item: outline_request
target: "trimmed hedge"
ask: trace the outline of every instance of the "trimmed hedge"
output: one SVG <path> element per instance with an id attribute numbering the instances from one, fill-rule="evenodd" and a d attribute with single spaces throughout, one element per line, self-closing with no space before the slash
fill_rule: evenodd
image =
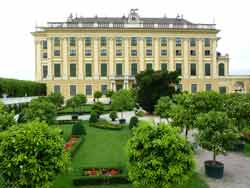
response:
<path id="1" fill-rule="evenodd" d="M 7 94 L 9 98 L 10 97 L 15 97 L 34 96 L 46 96 L 47 93 L 46 88 L 46 84 L 42 83 L 35 82 L 31 81 L 18 80 L 14 79 L 0 78 L 0 96 L 1 98 L 3 94 Z"/>
<path id="2" fill-rule="evenodd" d="M 61 125 L 64 124 L 74 124 L 80 121 L 81 120 L 55 120 L 55 124 Z"/>
<path id="3" fill-rule="evenodd" d="M 94 127 L 102 129 L 117 130 L 121 130 L 123 127 L 119 124 L 113 124 L 103 119 L 99 119 L 97 122 L 91 123 L 91 121 L 89 125 L 92 127 Z"/>
<path id="4" fill-rule="evenodd" d="M 71 156 L 71 158 L 75 158 L 74 157 L 81 146 L 84 141 L 84 136 L 80 136 L 82 137 L 79 137 L 78 141 L 74 144 L 70 150 L 69 149 Z"/>
<path id="5" fill-rule="evenodd" d="M 75 186 L 84 185 L 99 185 L 108 184 L 106 185 L 113 184 L 129 184 L 128 177 L 127 175 L 116 175 L 114 176 L 81 176 L 73 178 L 73 183 Z"/>

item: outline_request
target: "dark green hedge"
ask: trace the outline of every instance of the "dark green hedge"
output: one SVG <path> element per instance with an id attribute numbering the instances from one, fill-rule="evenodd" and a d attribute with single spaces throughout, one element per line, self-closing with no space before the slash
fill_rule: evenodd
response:
<path id="1" fill-rule="evenodd" d="M 95 122 L 88 124 L 92 127 L 98 128 L 101 129 L 118 130 L 120 130 L 124 127 L 122 125 L 118 124 L 113 124 L 103 119 L 100 119 L 96 122 Z"/>
<path id="2" fill-rule="evenodd" d="M 127 175 L 116 175 L 114 176 L 81 176 L 73 178 L 73 183 L 75 186 L 84 185 L 95 185 L 112 184 L 129 184 L 128 178 Z"/>
<path id="3" fill-rule="evenodd" d="M 80 148 L 80 147 L 84 141 L 84 136 L 80 136 L 82 137 L 79 137 L 78 141 L 74 144 L 70 150 L 69 149 L 72 158 L 74 158 L 75 155 Z"/>
<path id="4" fill-rule="evenodd" d="M 1 98 L 3 94 L 7 94 L 9 98 L 10 97 L 15 97 L 34 96 L 45 96 L 46 94 L 46 84 L 37 82 L 20 80 L 12 79 L 0 78 L 0 96 Z"/>

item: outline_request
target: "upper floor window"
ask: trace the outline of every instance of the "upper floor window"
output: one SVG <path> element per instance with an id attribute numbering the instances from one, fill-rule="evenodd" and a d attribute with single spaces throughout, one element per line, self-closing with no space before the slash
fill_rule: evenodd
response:
<path id="1" fill-rule="evenodd" d="M 211 74 L 211 65 L 208 63 L 206 63 L 205 66 L 205 76 L 210 76 Z"/>
<path id="2" fill-rule="evenodd" d="M 105 37 L 101 37 L 101 46 L 106 46 L 107 44 L 107 38 Z"/>
<path id="3" fill-rule="evenodd" d="M 54 56 L 60 56 L 60 50 L 54 50 Z"/>
<path id="4" fill-rule="evenodd" d="M 74 63 L 75 64 L 70 64 L 70 77 L 76 77 L 76 64 Z"/>
<path id="5" fill-rule="evenodd" d="M 176 56 L 182 56 L 182 50 L 176 50 Z"/>
<path id="6" fill-rule="evenodd" d="M 56 77 L 60 77 L 61 75 L 61 65 L 59 64 L 54 64 L 54 76 Z"/>
<path id="7" fill-rule="evenodd" d="M 48 74 L 48 66 L 47 65 L 43 65 L 42 68 L 42 76 L 43 78 L 47 78 Z"/>
<path id="8" fill-rule="evenodd" d="M 196 50 L 190 50 L 190 56 L 196 56 Z"/>
<path id="9" fill-rule="evenodd" d="M 219 66 L 219 76 L 224 76 L 225 74 L 225 67 L 223 63 L 220 63 Z"/>
<path id="10" fill-rule="evenodd" d="M 137 46 L 137 38 L 136 37 L 132 37 L 131 40 L 131 46 Z"/>
<path id="11" fill-rule="evenodd" d="M 195 38 L 191 38 L 190 41 L 190 47 L 195 47 L 196 45 L 196 39 Z"/>
<path id="12" fill-rule="evenodd" d="M 55 37 L 54 40 L 54 46 L 60 46 L 60 38 L 59 37 Z"/>
<path id="13" fill-rule="evenodd" d="M 76 44 L 76 38 L 74 37 L 70 37 L 69 40 L 70 46 L 75 46 Z"/>
<path id="14" fill-rule="evenodd" d="M 131 50 L 131 56 L 137 56 L 137 50 L 133 50 L 135 49 Z"/>
<path id="15" fill-rule="evenodd" d="M 116 40 L 116 46 L 122 46 L 122 38 L 121 37 L 117 37 Z"/>
<path id="16" fill-rule="evenodd" d="M 161 38 L 160 39 L 160 45 L 163 46 L 167 46 L 167 38 L 163 37 Z"/>
<path id="17" fill-rule="evenodd" d="M 182 46 L 182 42 L 181 38 L 176 38 L 176 47 L 181 47 Z"/>
<path id="18" fill-rule="evenodd" d="M 204 46 L 206 47 L 210 47 L 211 43 L 210 45 L 211 41 L 209 38 L 205 38 L 204 41 Z"/>
<path id="19" fill-rule="evenodd" d="M 161 54 L 159 55 L 163 56 L 167 56 L 167 50 L 166 49 L 162 49 L 161 52 Z"/>
<path id="20" fill-rule="evenodd" d="M 85 56 L 91 56 L 91 49 L 86 49 L 85 52 Z"/>
<path id="21" fill-rule="evenodd" d="M 91 46 L 91 38 L 90 37 L 86 37 L 85 40 L 85 46 Z"/>
<path id="22" fill-rule="evenodd" d="M 107 75 L 107 64 L 106 63 L 102 63 L 101 66 L 101 77 L 106 77 Z"/>
<path id="23" fill-rule="evenodd" d="M 70 56 L 76 56 L 76 49 L 70 49 Z"/>
<path id="24" fill-rule="evenodd" d="M 210 50 L 205 50 L 205 56 L 210 56 L 211 54 Z"/>
<path id="25" fill-rule="evenodd" d="M 42 56 L 44 58 L 42 59 L 47 59 L 48 54 L 46 53 L 48 52 L 44 52 Z"/>
<path id="26" fill-rule="evenodd" d="M 121 49 L 117 49 L 116 52 L 116 56 L 122 56 L 122 50 Z"/>
<path id="27" fill-rule="evenodd" d="M 92 64 L 88 63 L 86 64 L 85 65 L 85 73 L 86 77 L 91 77 L 92 75 Z"/>
<path id="28" fill-rule="evenodd" d="M 132 63 L 131 66 L 131 75 L 134 76 L 137 74 L 137 63 Z"/>
<path id="29" fill-rule="evenodd" d="M 192 76 L 196 76 L 196 64 L 195 63 L 191 63 L 190 66 L 190 75 Z"/>
<path id="30" fill-rule="evenodd" d="M 146 52 L 146 56 L 152 56 L 152 50 L 151 49 L 147 49 Z"/>
<path id="31" fill-rule="evenodd" d="M 147 63 L 146 65 L 146 69 L 149 70 L 153 70 L 153 66 L 152 63 Z"/>
<path id="32" fill-rule="evenodd" d="M 146 46 L 152 46 L 152 37 L 146 37 Z"/>
<path id="33" fill-rule="evenodd" d="M 101 49 L 101 56 L 107 56 L 107 50 L 105 49 Z"/>
<path id="34" fill-rule="evenodd" d="M 122 76 L 123 75 L 122 64 L 123 63 L 116 63 L 116 75 L 118 76 Z"/>
<path id="35" fill-rule="evenodd" d="M 42 43 L 42 47 L 43 49 L 47 49 L 47 40 L 43 40 Z"/>

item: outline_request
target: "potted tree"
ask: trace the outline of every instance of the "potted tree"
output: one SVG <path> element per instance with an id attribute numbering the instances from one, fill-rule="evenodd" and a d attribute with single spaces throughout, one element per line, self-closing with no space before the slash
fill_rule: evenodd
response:
<path id="1" fill-rule="evenodd" d="M 76 94 L 78 95 L 71 97 L 73 98 L 68 99 L 66 104 L 67 106 L 72 108 L 73 109 L 72 120 L 78 120 L 78 116 L 80 112 L 80 107 L 85 104 L 87 100 L 85 95 L 81 94 Z M 76 111 L 78 107 L 78 112 L 76 112 Z"/>
<path id="2" fill-rule="evenodd" d="M 113 110 L 121 112 L 121 118 L 119 120 L 120 124 L 124 124 L 126 123 L 126 119 L 124 119 L 123 115 L 123 111 L 128 110 L 132 110 L 134 108 L 135 104 L 135 99 L 130 90 L 121 90 L 113 94 L 112 99 L 112 108 Z"/>
<path id="3" fill-rule="evenodd" d="M 98 99 L 97 100 L 99 103 L 99 98 L 103 97 L 102 96 L 102 92 L 98 91 L 97 90 L 94 94 L 94 99 Z"/>
<path id="4" fill-rule="evenodd" d="M 213 160 L 211 160 L 205 161 L 205 170 L 206 174 L 208 177 L 217 178 L 222 178 L 224 173 L 224 165 L 223 163 L 216 160 L 216 156 L 220 154 L 225 154 L 227 149 L 233 142 L 233 141 L 237 139 L 239 135 L 236 128 L 233 124 L 231 120 L 227 115 L 225 112 L 221 112 L 211 111 L 207 113 L 203 113 L 198 116 L 195 123 L 198 128 L 199 128 L 198 139 L 199 142 L 202 147 L 212 152 L 213 154 Z"/>
<path id="5" fill-rule="evenodd" d="M 109 104 L 111 104 L 111 98 L 114 93 L 113 90 L 108 90 L 106 94 L 106 97 L 110 98 L 109 99 Z"/>
<path id="6" fill-rule="evenodd" d="M 113 121 L 114 121 L 118 118 L 117 113 L 116 111 L 112 111 L 109 115 L 110 119 Z"/>

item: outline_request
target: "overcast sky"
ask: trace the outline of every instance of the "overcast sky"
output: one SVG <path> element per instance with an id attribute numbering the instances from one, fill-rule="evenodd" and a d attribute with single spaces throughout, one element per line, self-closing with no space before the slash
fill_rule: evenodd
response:
<path id="1" fill-rule="evenodd" d="M 14 0 L 2 0 L 0 3 L 0 38 L 0 77 L 5 77 L 32 80 L 34 80 L 35 65 L 34 50 L 34 45 L 33 38 L 30 33 L 35 30 L 35 24 L 40 25 L 49 21 L 64 21 L 72 11 L 74 15 L 90 17 L 95 15 L 102 16 L 117 16 L 128 15 L 130 8 L 138 8 L 140 17 L 163 17 L 165 13 L 169 17 L 176 17 L 177 13 L 183 14 L 185 19 L 189 20 L 196 23 L 213 23 L 213 19 L 217 25 L 217 28 L 221 30 L 219 34 L 220 39 L 218 49 L 223 54 L 228 53 L 230 56 L 230 74 L 250 74 L 250 21 L 249 0 L 225 0 L 221 1 L 217 0 L 211 0 L 207 1 L 201 0 L 136 0 L 52 0 L 32 0 L 28 1 Z"/>

